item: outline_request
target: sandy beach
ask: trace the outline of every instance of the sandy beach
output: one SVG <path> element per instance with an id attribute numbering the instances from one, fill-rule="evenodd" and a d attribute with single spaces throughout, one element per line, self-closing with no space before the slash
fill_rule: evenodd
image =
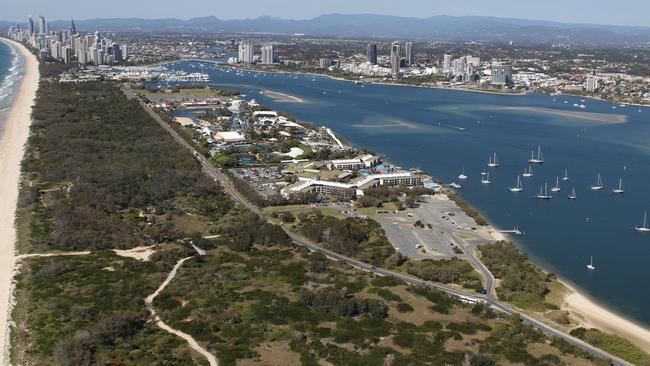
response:
<path id="1" fill-rule="evenodd" d="M 9 313 L 11 309 L 13 286 L 12 282 L 15 266 L 15 246 L 16 234 L 14 225 L 16 208 L 19 189 L 20 165 L 29 133 L 31 121 L 31 108 L 35 98 L 39 80 L 38 61 L 25 47 L 17 43 L 3 39 L 2 41 L 18 49 L 21 55 L 25 60 L 25 71 L 11 106 L 4 121 L 4 131 L 0 138 L 0 184 L 3 188 L 0 192 L 0 341 L 2 345 L 2 364 L 8 364 L 9 330 Z"/>
<path id="2" fill-rule="evenodd" d="M 266 90 L 265 89 L 264 94 L 275 100 L 285 102 L 302 103 L 305 101 L 302 99 L 288 94 L 272 91 Z"/>
<path id="3" fill-rule="evenodd" d="M 561 307 L 570 313 L 574 319 L 580 322 L 583 327 L 590 328 L 595 328 L 605 332 L 614 334 L 624 338 L 636 345 L 645 352 L 650 354 L 650 330 L 639 325 L 613 312 L 598 304 L 593 300 L 578 291 L 573 287 L 565 282 L 561 281 L 569 290 Z"/>

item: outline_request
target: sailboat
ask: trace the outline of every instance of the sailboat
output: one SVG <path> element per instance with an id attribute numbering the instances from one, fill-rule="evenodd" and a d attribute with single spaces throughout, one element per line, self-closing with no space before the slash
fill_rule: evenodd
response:
<path id="1" fill-rule="evenodd" d="M 551 189 L 552 192 L 559 192 L 561 189 L 559 185 L 559 177 L 556 177 L 556 186 Z"/>
<path id="2" fill-rule="evenodd" d="M 532 177 L 533 175 L 532 166 L 529 165 L 528 170 L 525 169 L 523 173 L 522 174 L 523 177 Z"/>
<path id="3" fill-rule="evenodd" d="M 541 147 L 539 146 L 538 145 L 537 157 L 534 156 L 534 151 L 531 151 L 531 158 L 529 159 L 529 163 L 534 164 L 542 164 L 544 163 L 544 159 L 543 155 L 541 151 Z"/>
<path id="4" fill-rule="evenodd" d="M 548 194 L 548 189 L 547 191 L 548 185 L 546 182 L 543 187 L 541 185 L 540 188 L 538 195 L 536 196 L 538 199 L 547 200 L 552 198 L 552 196 Z"/>
<path id="5" fill-rule="evenodd" d="M 650 232 L 650 228 L 648 228 L 647 223 L 647 212 L 644 212 L 644 215 L 643 226 L 639 227 L 638 224 L 636 227 L 635 225 L 635 230 L 639 231 L 640 232 Z"/>
<path id="6" fill-rule="evenodd" d="M 562 181 L 567 181 L 569 180 L 568 173 L 568 169 L 565 169 L 565 173 L 563 179 L 562 177 Z"/>
<path id="7" fill-rule="evenodd" d="M 574 200 L 577 199 L 576 192 L 575 194 L 575 189 L 573 186 L 571 194 L 568 197 L 568 199 Z"/>
<path id="8" fill-rule="evenodd" d="M 590 264 L 589 264 L 585 267 L 589 270 L 594 271 L 596 269 L 594 265 L 593 264 L 593 256 L 591 256 Z"/>
<path id="9" fill-rule="evenodd" d="M 591 190 L 596 191 L 601 190 L 603 189 L 603 185 L 602 181 L 601 176 L 599 173 L 597 177 L 597 182 L 595 186 L 593 185 L 591 186 Z"/>
<path id="10" fill-rule="evenodd" d="M 622 178 L 620 178 L 618 187 L 616 187 L 611 191 L 616 194 L 620 194 L 624 193 L 624 190 L 622 184 Z"/>
<path id="11" fill-rule="evenodd" d="M 487 173 L 482 177 L 481 182 L 483 184 L 491 184 L 489 172 L 485 172 Z"/>
<path id="12" fill-rule="evenodd" d="M 463 166 L 461 174 L 458 177 L 458 179 L 462 180 L 466 180 L 468 178 L 466 174 L 465 176 L 465 170 Z"/>
<path id="13" fill-rule="evenodd" d="M 519 175 L 517 175 L 517 180 L 516 185 L 515 187 L 511 187 L 508 189 L 512 192 L 519 192 L 523 191 L 523 187 L 521 181 L 521 179 Z"/>
<path id="14" fill-rule="evenodd" d="M 498 167 L 499 165 L 498 159 L 496 153 L 494 153 L 492 157 L 489 158 L 488 167 Z"/>

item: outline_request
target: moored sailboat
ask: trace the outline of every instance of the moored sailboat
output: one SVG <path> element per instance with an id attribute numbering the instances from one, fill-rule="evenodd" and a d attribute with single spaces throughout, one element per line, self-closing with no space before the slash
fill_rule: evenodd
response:
<path id="1" fill-rule="evenodd" d="M 489 158 L 488 167 L 498 167 L 499 165 L 498 159 L 496 153 L 494 153 L 492 157 Z"/>
<path id="2" fill-rule="evenodd" d="M 575 189 L 573 186 L 571 194 L 568 197 L 568 199 L 574 200 L 577 199 L 576 192 L 575 193 Z"/>
<path id="3" fill-rule="evenodd" d="M 650 232 L 650 228 L 648 228 L 647 223 L 647 212 L 644 212 L 644 216 L 643 225 L 641 226 L 635 226 L 635 230 L 639 231 L 640 232 Z"/>
<path id="4" fill-rule="evenodd" d="M 601 190 L 603 189 L 603 185 L 602 181 L 601 176 L 602 175 L 598 174 L 597 179 L 597 181 L 596 185 L 592 185 L 591 188 L 591 190 L 596 191 Z"/>
<path id="5" fill-rule="evenodd" d="M 522 174 L 523 177 L 532 177 L 533 175 L 532 165 L 531 167 L 529 164 L 528 169 L 527 171 L 526 168 Z"/>
<path id="6" fill-rule="evenodd" d="M 538 145 L 537 157 L 534 156 L 534 151 L 531 151 L 531 158 L 529 159 L 529 163 L 534 164 L 542 164 L 544 163 L 544 159 L 543 155 L 541 151 L 541 147 L 539 146 Z"/>
<path id="7" fill-rule="evenodd" d="M 559 192 L 561 189 L 559 185 L 559 177 L 556 177 L 556 186 L 551 189 L 552 192 Z"/>
<path id="8" fill-rule="evenodd" d="M 508 189 L 512 192 L 519 192 L 523 191 L 523 187 L 521 181 L 521 179 L 519 175 L 517 175 L 517 179 L 515 187 L 511 187 Z"/>
<path id="9" fill-rule="evenodd" d="M 552 198 L 552 196 L 548 194 L 548 185 L 549 184 L 545 183 L 544 186 L 540 186 L 540 189 L 538 195 L 536 196 L 538 199 L 547 200 Z"/>
<path id="10" fill-rule="evenodd" d="M 565 169 L 565 173 L 563 177 L 562 178 L 563 181 L 567 181 L 569 180 L 568 173 L 568 169 Z"/>
<path id="11" fill-rule="evenodd" d="M 622 184 L 622 178 L 620 178 L 619 181 L 619 185 L 612 190 L 612 192 L 616 194 L 620 194 L 624 193 L 624 190 Z"/>

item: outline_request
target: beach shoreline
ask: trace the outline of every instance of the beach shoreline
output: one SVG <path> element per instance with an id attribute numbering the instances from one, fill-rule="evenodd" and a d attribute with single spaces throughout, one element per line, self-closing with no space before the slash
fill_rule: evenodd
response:
<path id="1" fill-rule="evenodd" d="M 564 311 L 568 311 L 572 318 L 579 323 L 580 326 L 587 328 L 593 328 L 622 337 L 638 347 L 643 351 L 650 354 L 650 329 L 606 307 L 580 290 L 576 289 L 576 286 L 565 280 L 559 279 L 558 281 L 568 289 L 564 297 L 560 308 Z"/>
<path id="2" fill-rule="evenodd" d="M 30 130 L 32 108 L 38 87 L 39 77 L 38 61 L 34 55 L 21 44 L 7 39 L 0 39 L 4 43 L 17 50 L 24 61 L 24 70 L 20 83 L 15 90 L 15 95 L 4 120 L 4 130 L 0 138 L 0 186 L 4 187 L 0 195 L 0 258 L 0 342 L 2 346 L 1 364 L 9 364 L 10 330 L 10 314 L 13 302 L 13 278 L 15 273 L 16 237 L 15 220 L 21 171 L 20 167 Z"/>

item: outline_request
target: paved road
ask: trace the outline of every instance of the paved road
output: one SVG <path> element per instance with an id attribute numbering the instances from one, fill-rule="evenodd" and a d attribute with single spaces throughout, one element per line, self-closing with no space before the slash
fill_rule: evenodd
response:
<path id="1" fill-rule="evenodd" d="M 530 325 L 550 336 L 558 337 L 579 348 L 596 356 L 610 361 L 612 365 L 633 366 L 632 364 L 570 335 L 545 324 L 524 314 L 520 314 L 517 310 L 510 306 L 501 302 L 494 297 L 494 278 L 484 265 L 468 249 L 466 253 L 472 265 L 484 275 L 486 294 L 480 295 L 450 288 L 407 275 L 377 267 L 339 254 L 308 242 L 292 234 L 288 234 L 295 244 L 306 248 L 311 251 L 320 253 L 328 258 L 351 266 L 355 268 L 382 276 L 391 276 L 411 285 L 437 289 L 453 296 L 481 300 L 495 309 L 507 314 L 519 313 L 523 323 Z M 143 107 L 164 129 L 168 131 L 177 142 L 191 151 L 198 159 L 206 173 L 217 182 L 219 182 L 222 188 L 231 198 L 259 215 L 264 215 L 258 208 L 250 203 L 235 190 L 227 176 L 214 167 L 210 162 L 201 155 L 158 115 L 145 104 L 142 100 L 137 98 Z M 466 247 L 464 240 L 450 233 L 452 238 Z"/>

